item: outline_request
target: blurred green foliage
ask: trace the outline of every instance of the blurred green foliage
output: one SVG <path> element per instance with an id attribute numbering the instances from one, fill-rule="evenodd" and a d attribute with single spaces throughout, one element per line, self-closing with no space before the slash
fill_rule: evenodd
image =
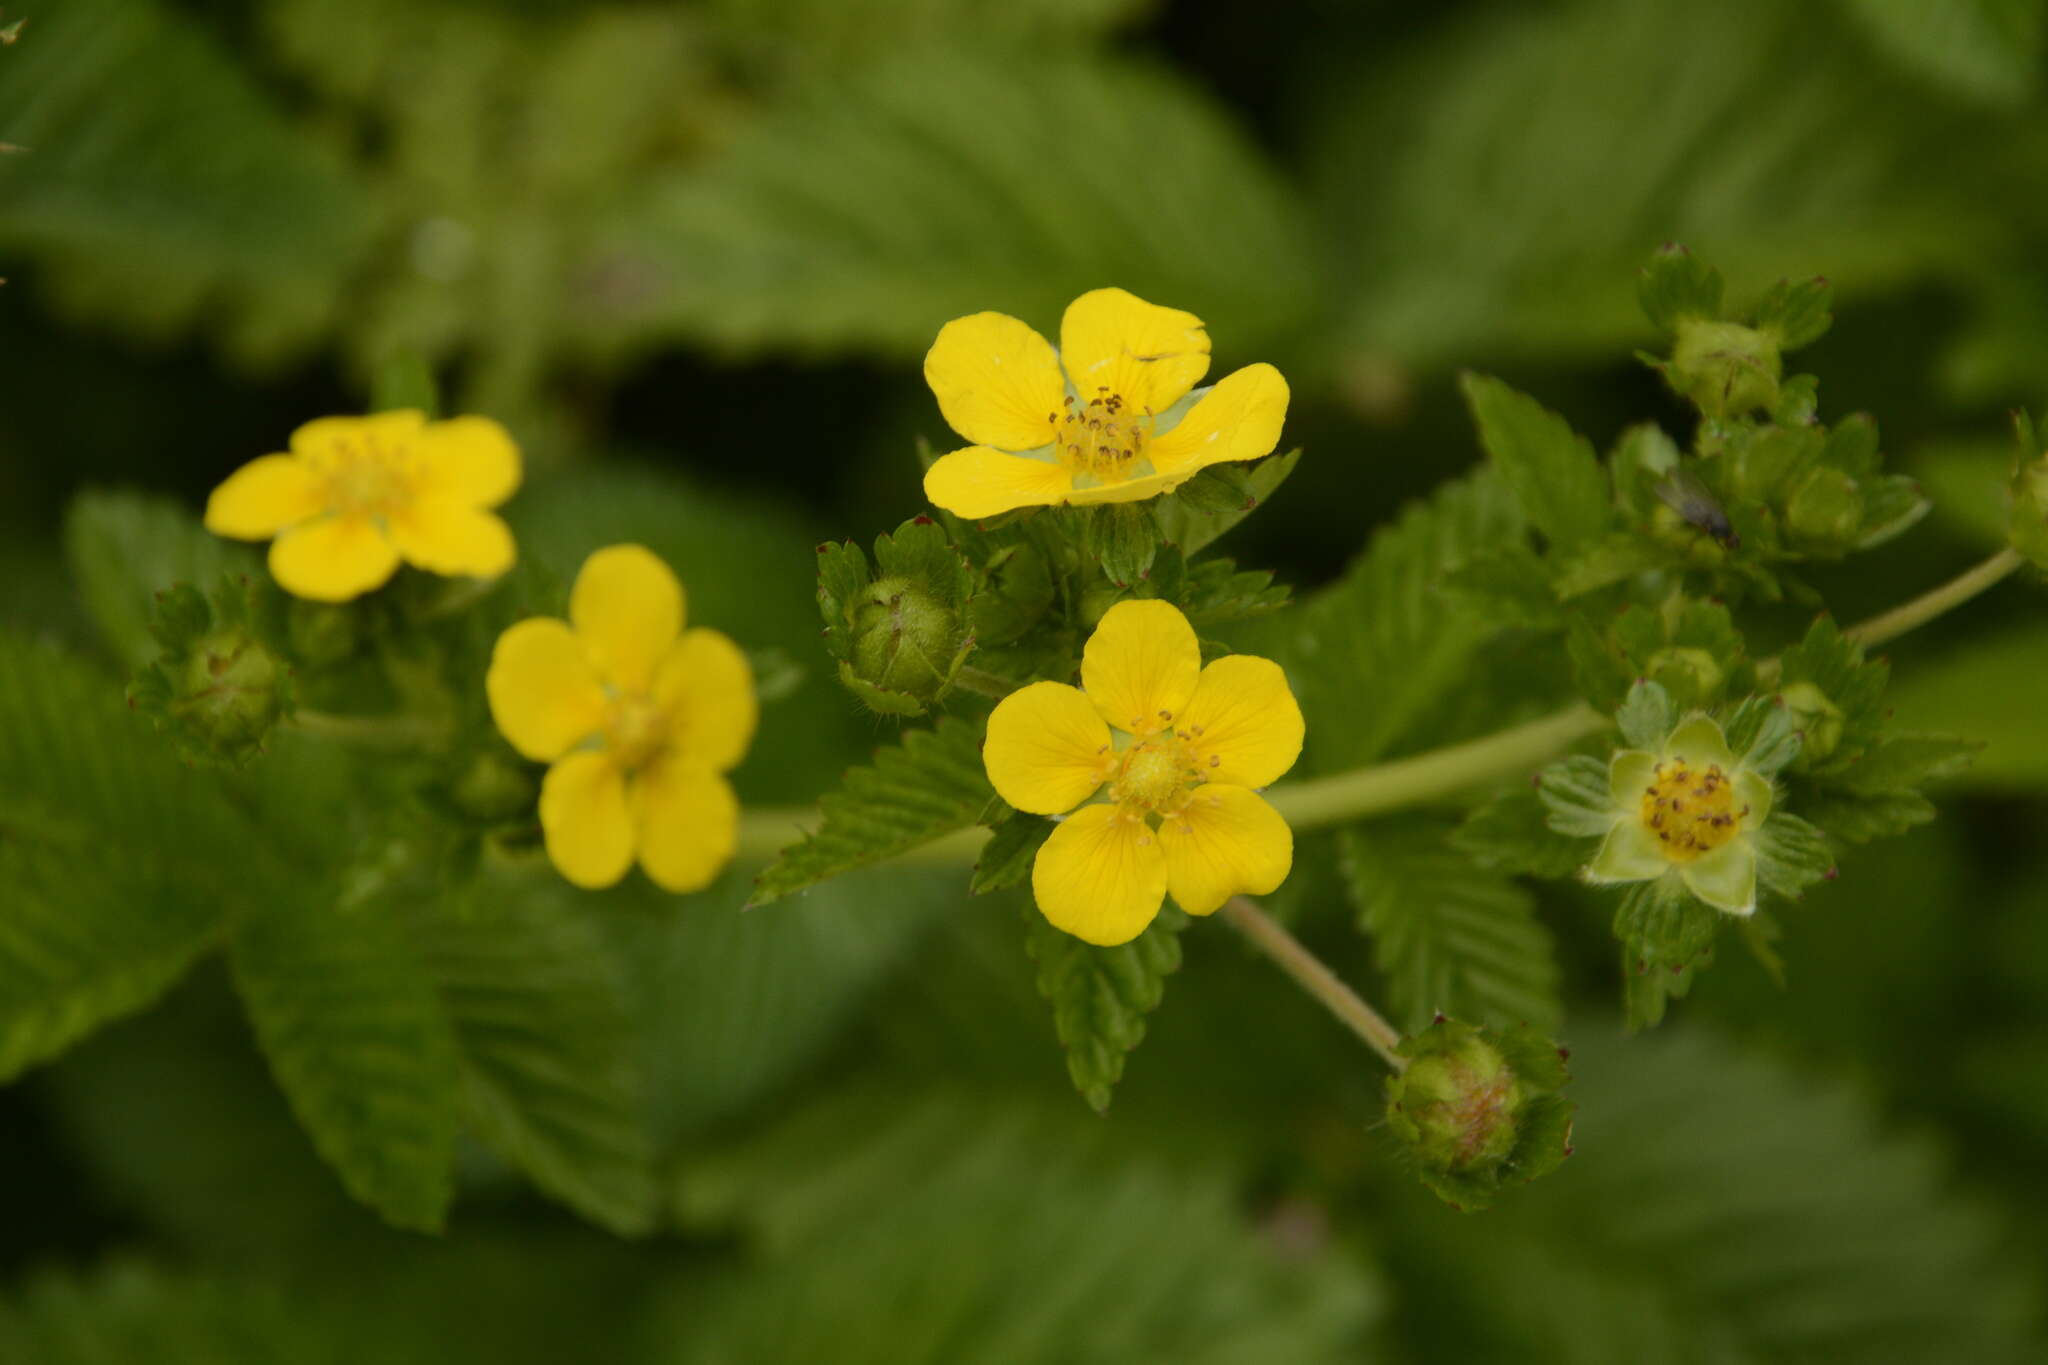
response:
<path id="1" fill-rule="evenodd" d="M 1634 304 L 1634 267 L 1657 241 L 1685 239 L 1739 282 L 1831 275 L 1841 317 L 1800 362 L 1826 375 L 1831 413 L 1869 406 L 1936 508 L 1891 554 L 1812 576 L 1844 613 L 1913 593 L 2000 541 L 2008 406 L 2048 402 L 2048 161 L 2042 0 L 1280 5 L 1128 0 L 766 0 L 569 4 L 556 0 L 31 0 L 0 65 L 0 425 L 0 865 L 7 872 L 0 1070 L 11 1076 L 150 1004 L 0 1095 L 0 1361 L 54 1361 L 2018 1361 L 2041 1356 L 2048 1134 L 2048 631 L 2038 594 L 2016 586 L 1889 649 L 1898 724 L 1996 741 L 1934 794 L 1942 820 L 1869 851 L 1777 918 L 1791 988 L 1731 952 L 1655 1036 L 1624 1041 L 1611 1009 L 1610 903 L 1576 887 L 1522 888 L 1436 812 L 1309 838 L 1275 910 L 1407 1023 L 1446 1003 L 1503 1022 L 1564 1008 L 1580 1151 L 1546 1183 L 1463 1218 L 1416 1190 L 1381 1133 L 1375 1063 L 1234 942 L 1196 926 L 1156 1013 L 1163 967 L 1102 1007 L 1138 1054 L 1106 1120 L 1072 1101 L 1009 890 L 970 900 L 956 874 L 868 871 L 743 915 L 751 868 L 680 904 L 638 886 L 488 915 L 489 890 L 418 925 L 350 857 L 387 812 L 325 803 L 345 775 L 287 745 L 223 789 L 187 769 L 120 704 L 120 679 L 147 654 L 148 586 L 249 564 L 234 548 L 179 537 L 175 511 L 309 416 L 358 408 L 386 360 L 413 351 L 520 435 L 535 475 L 510 509 L 542 597 L 598 544 L 638 539 L 678 568 L 701 620 L 801 668 L 736 780 L 750 805 L 807 801 L 894 737 L 838 690 L 817 634 L 811 545 L 886 529 L 919 510 L 913 442 L 945 436 L 914 361 L 947 317 L 993 307 L 1048 327 L 1067 298 L 1107 282 L 1200 313 L 1231 363 L 1271 358 L 1294 382 L 1299 471 L 1228 549 L 1320 596 L 1230 637 L 1289 658 L 1336 650 L 1368 688 L 1318 699 L 1303 772 L 1327 772 L 1492 730 L 1569 691 L 1559 665 L 1487 625 L 1511 580 L 1474 561 L 1527 530 L 1491 476 L 1401 508 L 1477 458 L 1454 370 L 1481 365 L 1554 404 L 1601 449 L 1665 396 L 1626 351 L 1653 341 Z M 425 945 L 426 976 L 312 1029 L 296 1003 L 392 947 Z M 455 1159 L 439 1188 L 371 1159 L 392 1135 Z M 365 1067 L 418 1103 L 374 1113 L 323 1087 Z M 1447 912 L 1422 923 L 1345 886 L 1412 886 Z M 440 1240 L 390 1230 L 344 1195 L 295 1124 L 358 1192 Z M 1759 653 L 1800 639 L 1811 613 L 1785 606 Z M 346 899 L 323 937 L 293 908 Z M 232 938 L 228 970 L 187 967 Z M 114 848 L 81 830 L 151 830 Z"/>

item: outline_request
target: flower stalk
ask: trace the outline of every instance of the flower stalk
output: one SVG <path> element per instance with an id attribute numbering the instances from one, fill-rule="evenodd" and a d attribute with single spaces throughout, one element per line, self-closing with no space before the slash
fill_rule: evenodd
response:
<path id="1" fill-rule="evenodd" d="M 1374 1050 L 1397 1075 L 1405 1071 L 1409 1062 L 1398 1050 L 1403 1041 L 1401 1033 L 1297 939 L 1248 897 L 1236 896 L 1224 904 L 1223 917 Z"/>

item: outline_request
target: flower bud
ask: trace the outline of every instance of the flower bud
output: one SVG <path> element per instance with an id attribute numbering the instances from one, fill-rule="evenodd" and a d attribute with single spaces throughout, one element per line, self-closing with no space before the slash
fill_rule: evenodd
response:
<path id="1" fill-rule="evenodd" d="M 128 692 L 131 707 L 151 714 L 160 729 L 170 734 L 186 756 L 195 760 L 239 764 L 259 753 L 270 731 L 292 708 L 289 667 L 261 641 L 252 625 L 247 582 L 229 582 L 211 601 L 187 584 L 159 595 L 150 626 L 164 649 L 158 660 L 138 673 Z"/>
<path id="2" fill-rule="evenodd" d="M 1676 323 L 1676 344 L 1666 372 L 1675 389 L 1694 403 L 1704 414 L 1715 417 L 1738 416 L 1776 404 L 1781 368 L 1778 340 L 1772 333 L 1743 325 L 1701 317 L 1685 317 Z"/>
<path id="3" fill-rule="evenodd" d="M 1795 727 L 1802 737 L 1799 756 L 1793 765 L 1797 770 L 1829 758 L 1841 743 L 1845 725 L 1845 714 L 1814 682 L 1796 681 L 1783 688 L 1780 697 L 1791 716 Z"/>
<path id="4" fill-rule="evenodd" d="M 1702 648 L 1671 646 L 1658 651 L 1649 659 L 1644 676 L 1664 687 L 1680 709 L 1702 708 L 1718 700 L 1726 681 L 1726 671 L 1712 653 Z"/>
<path id="5" fill-rule="evenodd" d="M 858 679 L 888 692 L 905 694 L 922 702 L 936 701 L 949 687 L 967 639 L 958 615 L 905 578 L 889 577 L 872 582 L 856 615 L 853 672 Z"/>
<path id="6" fill-rule="evenodd" d="M 1861 529 L 1865 507 L 1864 499 L 1855 479 L 1840 470 L 1821 466 L 1812 470 L 1795 486 L 1785 506 L 1785 525 L 1792 539 L 1814 549 L 1843 552 L 1853 547 Z"/>
<path id="7" fill-rule="evenodd" d="M 1485 1030 L 1439 1016 L 1433 1025 L 1405 1041 L 1400 1050 L 1409 1065 L 1388 1083 L 1388 1125 L 1416 1162 L 1422 1181 L 1447 1201 L 1467 1210 L 1486 1206 L 1506 1182 L 1525 1182 L 1555 1167 L 1568 1152 L 1571 1105 L 1558 1094 L 1566 1080 L 1561 1051 L 1529 1029 Z"/>
<path id="8" fill-rule="evenodd" d="M 2016 467 L 2010 484 L 2012 503 L 2009 538 L 2013 547 L 2038 567 L 2048 568 L 2048 454 L 2040 453 L 2028 440 L 2029 447 Z"/>

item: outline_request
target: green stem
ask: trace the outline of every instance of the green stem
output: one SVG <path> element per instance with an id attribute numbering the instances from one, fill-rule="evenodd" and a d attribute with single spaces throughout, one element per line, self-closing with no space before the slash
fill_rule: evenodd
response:
<path id="1" fill-rule="evenodd" d="M 1267 794 L 1267 799 L 1296 830 L 1315 828 L 1418 805 L 1523 771 L 1534 771 L 1572 743 L 1609 726 L 1609 718 L 1580 702 L 1547 716 L 1478 739 L 1331 776 L 1275 786 Z"/>
<path id="2" fill-rule="evenodd" d="M 1223 917 L 1269 956 L 1302 987 L 1371 1047 L 1397 1075 L 1404 1071 L 1409 1063 L 1397 1050 L 1402 1041 L 1402 1034 L 1288 931 L 1246 897 L 1238 896 L 1224 904 Z"/>
<path id="3" fill-rule="evenodd" d="M 1573 743 L 1608 727 L 1610 719 L 1583 703 L 1575 703 L 1545 717 L 1466 742 L 1317 779 L 1277 785 L 1265 794 L 1295 830 L 1313 829 L 1415 806 L 1540 767 Z M 1965 603 L 2015 572 L 2025 560 L 2008 548 L 1953 579 L 1912 600 L 1850 628 L 1845 634 L 1867 646 L 1886 643 Z M 739 848 L 741 858 L 765 859 L 794 841 L 818 819 L 814 810 L 786 809 L 748 812 L 742 827 Z M 988 832 L 972 826 L 916 848 L 895 861 L 908 865 L 970 866 Z M 1766 688 L 1777 679 L 1782 665 L 1774 658 L 1759 661 L 1758 678 Z"/>
<path id="4" fill-rule="evenodd" d="M 339 715 L 301 708 L 285 722 L 285 726 L 319 738 L 383 748 L 411 748 L 432 747 L 444 738 L 443 727 L 426 717 L 406 713 L 373 716 Z"/>
<path id="5" fill-rule="evenodd" d="M 996 674 L 965 664 L 955 674 L 955 684 L 961 688 L 999 701 L 1019 689 L 1020 684 Z"/>

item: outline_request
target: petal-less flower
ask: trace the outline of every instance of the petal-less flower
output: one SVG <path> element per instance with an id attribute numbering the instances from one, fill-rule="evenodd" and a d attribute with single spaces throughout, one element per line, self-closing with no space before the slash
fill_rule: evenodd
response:
<path id="1" fill-rule="evenodd" d="M 1082 652 L 1082 689 L 1055 682 L 1032 683 L 1004 699 L 991 714 L 984 751 L 985 768 L 998 793 L 1017 810 L 1050 816 L 1069 811 L 1040 849 L 1033 867 L 1034 899 L 1052 925 L 1094 944 L 1115 945 L 1136 938 L 1155 917 L 1167 892 L 1189 914 L 1210 915 L 1234 894 L 1271 892 L 1292 868 L 1292 833 L 1282 817 L 1255 791 L 1285 774 L 1299 755 L 1305 730 L 1302 715 L 1278 664 L 1253 656 L 1227 656 L 1203 667 L 1195 634 L 1182 612 L 1161 601 L 1120 602 L 1107 612 Z M 1081 805 L 1101 789 L 1107 800 Z"/>
<path id="2" fill-rule="evenodd" d="M 549 858 L 565 878 L 582 888 L 602 888 L 619 882 L 636 858 L 649 877 L 666 890 L 685 893 L 708 885 L 731 859 L 737 838 L 738 800 L 723 775 L 739 763 L 751 741 L 758 714 L 751 669 L 741 649 L 719 631 L 684 628 L 683 587 L 662 560 L 638 545 L 600 549 L 585 562 L 570 593 L 570 621 L 540 617 L 517 623 L 499 636 L 485 684 L 494 721 L 511 745 L 529 759 L 549 763 L 538 805 Z"/>
<path id="3" fill-rule="evenodd" d="M 1774 792 L 1769 778 L 1747 768 L 1731 753 L 1720 727 L 1706 715 L 1693 715 L 1674 728 L 1659 752 L 1633 749 L 1615 753 L 1609 767 L 1611 829 L 1583 876 L 1594 883 L 1635 882 L 1675 874 L 1700 901 L 1732 915 L 1749 916 L 1756 909 L 1757 869 L 1756 835 L 1770 815 Z"/>
<path id="4" fill-rule="evenodd" d="M 1211 342 L 1200 319 L 1189 313 L 1148 303 L 1121 289 L 1107 288 L 1084 293 L 1064 312 L 1058 352 L 1026 323 L 1002 313 L 983 312 L 946 323 L 925 360 L 925 376 L 950 427 L 975 445 L 941 456 L 925 474 L 924 491 L 934 505 L 975 520 L 1026 506 L 1129 502 L 1170 491 L 1210 464 L 1261 458 L 1277 446 L 1289 398 L 1288 386 L 1274 366 L 1260 363 L 1237 370 L 1209 389 L 1194 389 L 1208 370 Z"/>
<path id="5" fill-rule="evenodd" d="M 268 562 L 278 583 L 295 596 L 328 603 L 349 600 L 386 583 L 402 561 L 440 575 L 493 577 L 511 568 L 516 552 L 510 530 L 492 511 L 520 486 L 519 450 L 499 423 L 474 416 L 429 423 L 418 411 L 400 410 L 359 417 L 328 417 L 309 422 L 292 433 L 290 452 L 266 455 L 246 464 L 215 489 L 206 507 L 205 524 L 215 535 L 244 540 L 273 540 Z"/>

